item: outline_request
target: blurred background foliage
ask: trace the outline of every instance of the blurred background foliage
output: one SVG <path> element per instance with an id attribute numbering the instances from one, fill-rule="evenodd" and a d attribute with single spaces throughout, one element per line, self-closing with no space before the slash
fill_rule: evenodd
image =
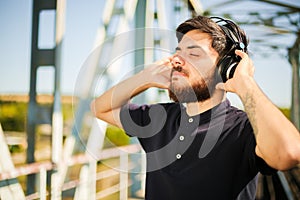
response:
<path id="1" fill-rule="evenodd" d="M 28 103 L 26 102 L 10 101 L 0 100 L 0 121 L 2 128 L 5 133 L 12 132 L 16 135 L 21 137 L 25 136 L 26 128 L 26 123 Z M 113 126 L 108 126 L 106 131 L 106 135 L 104 147 L 108 147 L 117 146 L 127 145 L 130 143 L 130 139 L 123 130 Z M 73 107 L 71 102 L 69 103 L 63 103 L 62 105 L 63 121 L 71 125 L 74 121 L 74 112 Z M 11 145 L 10 152 L 19 152 L 20 148 L 14 145 Z M 38 130 L 37 133 L 39 135 L 45 134 L 42 130 Z"/>
<path id="2" fill-rule="evenodd" d="M 21 102 L 12 102 L 0 101 L 0 120 L 2 127 L 4 131 L 13 131 L 24 132 L 25 130 L 25 126 L 27 111 L 27 103 Z"/>

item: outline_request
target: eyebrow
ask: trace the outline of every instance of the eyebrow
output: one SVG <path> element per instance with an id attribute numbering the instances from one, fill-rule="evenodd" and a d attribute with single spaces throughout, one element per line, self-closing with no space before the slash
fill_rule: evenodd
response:
<path id="1" fill-rule="evenodd" d="M 204 50 L 201 46 L 197 45 L 190 45 L 192 46 L 188 46 L 187 49 L 193 49 L 197 48 L 201 50 L 201 51 L 205 51 Z M 182 49 L 180 47 L 176 47 L 175 50 L 177 51 Z"/>
<path id="2" fill-rule="evenodd" d="M 198 45 L 191 45 L 193 46 L 188 46 L 187 49 L 191 49 L 198 48 L 202 50 L 204 49 L 200 46 Z"/>

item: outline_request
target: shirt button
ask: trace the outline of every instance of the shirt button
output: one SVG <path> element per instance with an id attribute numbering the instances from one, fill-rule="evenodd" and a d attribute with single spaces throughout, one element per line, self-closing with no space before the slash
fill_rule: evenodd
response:
<path id="1" fill-rule="evenodd" d="M 184 136 L 180 136 L 179 139 L 181 141 L 185 140 L 184 139 Z"/>
<path id="2" fill-rule="evenodd" d="M 188 120 L 190 124 L 191 123 L 193 122 L 193 118 L 189 118 Z"/>
<path id="3" fill-rule="evenodd" d="M 181 157 L 181 154 L 177 154 L 176 157 L 178 159 L 182 158 Z"/>

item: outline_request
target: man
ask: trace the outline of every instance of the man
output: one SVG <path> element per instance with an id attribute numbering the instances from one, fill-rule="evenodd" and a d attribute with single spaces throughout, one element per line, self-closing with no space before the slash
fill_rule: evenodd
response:
<path id="1" fill-rule="evenodd" d="M 271 102 L 260 89 L 253 78 L 254 68 L 251 60 L 247 54 L 247 39 L 244 32 L 232 21 L 219 18 L 211 18 L 199 16 L 188 20 L 177 27 L 178 46 L 175 54 L 166 59 L 156 62 L 139 73 L 121 82 L 94 100 L 91 104 L 91 109 L 97 118 L 124 129 L 128 135 L 138 137 L 147 157 L 146 200 L 206 199 L 254 199 L 256 191 L 256 181 L 258 172 L 270 175 L 278 170 L 287 170 L 300 163 L 300 136 L 298 131 Z M 169 103 L 140 106 L 128 103 L 131 98 L 151 87 L 168 89 L 171 98 L 175 102 Z M 245 112 L 233 107 L 226 98 L 226 92 L 232 92 L 237 94 L 243 103 Z"/>

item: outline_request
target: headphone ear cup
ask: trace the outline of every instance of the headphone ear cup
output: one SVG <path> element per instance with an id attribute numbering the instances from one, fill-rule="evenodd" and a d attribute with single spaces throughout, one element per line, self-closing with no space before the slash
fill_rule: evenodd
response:
<path id="1" fill-rule="evenodd" d="M 219 72 L 221 77 L 223 81 L 224 82 L 225 82 L 229 79 L 233 77 L 234 72 L 238 64 L 239 60 L 236 59 L 236 56 L 230 56 L 226 55 L 228 56 L 223 57 L 223 59 L 221 59 L 218 66 L 219 66 Z"/>

